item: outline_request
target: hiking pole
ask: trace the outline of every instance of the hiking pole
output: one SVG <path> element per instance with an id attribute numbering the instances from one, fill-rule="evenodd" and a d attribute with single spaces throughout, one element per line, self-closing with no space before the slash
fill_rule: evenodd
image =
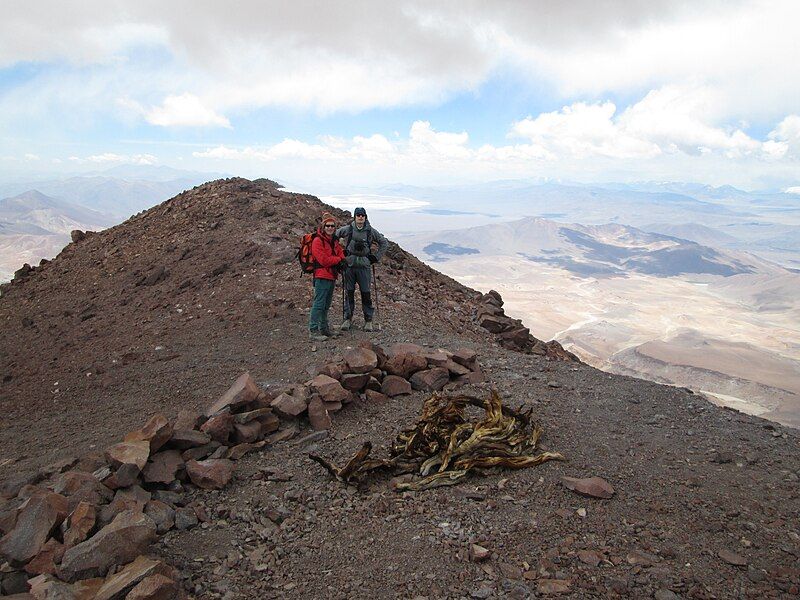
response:
<path id="1" fill-rule="evenodd" d="M 374 308 L 375 306 L 375 321 L 379 323 L 377 319 L 378 313 L 378 290 L 376 273 L 375 268 L 374 262 L 371 266 L 372 270 L 373 283 L 375 291 Z"/>

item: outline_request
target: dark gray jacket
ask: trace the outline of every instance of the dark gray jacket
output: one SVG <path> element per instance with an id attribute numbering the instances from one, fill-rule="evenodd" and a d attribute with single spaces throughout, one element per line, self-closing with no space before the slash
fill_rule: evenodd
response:
<path id="1" fill-rule="evenodd" d="M 362 229 L 358 229 L 354 222 L 337 229 L 335 237 L 341 240 L 342 246 L 346 244 L 345 253 L 348 266 L 352 267 L 369 268 L 370 263 L 367 257 L 371 252 L 379 261 L 388 249 L 388 242 L 384 236 L 371 226 L 367 218 Z M 379 247 L 373 253 L 370 243 Z M 352 227 L 352 238 L 348 244 L 349 235 Z"/>

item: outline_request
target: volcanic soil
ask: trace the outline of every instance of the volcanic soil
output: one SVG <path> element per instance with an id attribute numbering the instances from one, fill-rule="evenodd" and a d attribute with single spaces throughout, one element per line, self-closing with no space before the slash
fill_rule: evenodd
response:
<path id="1" fill-rule="evenodd" d="M 152 550 L 181 571 L 186 591 L 195 598 L 445 598 L 536 597 L 555 594 L 578 598 L 791 598 L 800 590 L 800 438 L 798 431 L 715 406 L 685 390 L 605 373 L 586 365 L 507 350 L 475 322 L 481 295 L 436 272 L 393 244 L 377 270 L 379 332 L 351 331 L 337 339 L 312 345 L 306 333 L 311 281 L 300 273 L 293 255 L 300 236 L 328 209 L 344 222 L 348 216 L 310 196 L 285 192 L 268 180 L 228 179 L 199 186 L 114 227 L 68 245 L 57 258 L 3 286 L 0 298 L 2 384 L 0 403 L 0 481 L 14 478 L 65 457 L 100 451 L 159 411 L 172 418 L 183 408 L 205 409 L 245 370 L 266 390 L 306 380 L 321 366 L 365 338 L 384 348 L 406 341 L 435 349 L 473 348 L 488 382 L 463 389 L 484 396 L 493 386 L 511 407 L 530 407 L 544 430 L 543 445 L 567 459 L 516 471 L 494 469 L 453 486 L 418 492 L 394 492 L 388 477 L 377 474 L 355 487 L 339 483 L 306 455 L 313 451 L 341 465 L 368 439 L 379 455 L 401 430 L 415 423 L 426 395 L 420 392 L 383 402 L 355 401 L 334 415 L 331 430 L 308 439 L 309 425 L 301 421 L 296 438 L 267 447 L 238 461 L 233 484 L 220 491 L 189 490 L 188 495 L 207 509 L 208 521 L 187 531 L 169 531 Z M 616 489 L 611 499 L 584 498 L 562 485 L 561 477 L 602 477 Z M 477 563 L 471 553 L 473 543 L 488 549 L 489 557 Z M 332 323 L 339 323 L 341 306 L 337 290 Z"/>

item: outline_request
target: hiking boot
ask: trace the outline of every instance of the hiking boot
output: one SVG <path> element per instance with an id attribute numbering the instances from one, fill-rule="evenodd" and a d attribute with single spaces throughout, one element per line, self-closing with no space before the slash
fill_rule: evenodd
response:
<path id="1" fill-rule="evenodd" d="M 340 326 L 340 330 L 342 331 L 346 331 L 350 330 L 351 326 L 351 320 L 349 319 L 345 319 Z"/>
<path id="2" fill-rule="evenodd" d="M 326 328 L 322 330 L 321 329 L 322 336 L 323 335 L 327 337 L 331 337 L 336 338 L 340 336 L 340 332 L 329 329 L 331 328 Z"/>
<path id="3" fill-rule="evenodd" d="M 313 341 L 327 341 L 328 338 L 319 331 L 317 330 L 311 330 L 309 333 L 309 338 Z"/>
<path id="4" fill-rule="evenodd" d="M 370 332 L 375 331 L 375 327 L 372 321 L 369 321 L 365 323 L 363 330 L 366 331 Z"/>

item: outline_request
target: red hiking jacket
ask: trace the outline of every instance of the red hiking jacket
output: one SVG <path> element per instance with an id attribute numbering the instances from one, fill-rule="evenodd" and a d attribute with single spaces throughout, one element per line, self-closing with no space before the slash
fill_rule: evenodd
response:
<path id="1" fill-rule="evenodd" d="M 337 264 L 344 259 L 344 251 L 338 242 L 332 242 L 330 237 L 326 236 L 322 229 L 317 229 L 317 236 L 312 240 L 311 251 L 313 258 L 319 266 L 314 272 L 314 278 L 331 280 L 335 280 L 337 275 L 333 268 Z"/>

